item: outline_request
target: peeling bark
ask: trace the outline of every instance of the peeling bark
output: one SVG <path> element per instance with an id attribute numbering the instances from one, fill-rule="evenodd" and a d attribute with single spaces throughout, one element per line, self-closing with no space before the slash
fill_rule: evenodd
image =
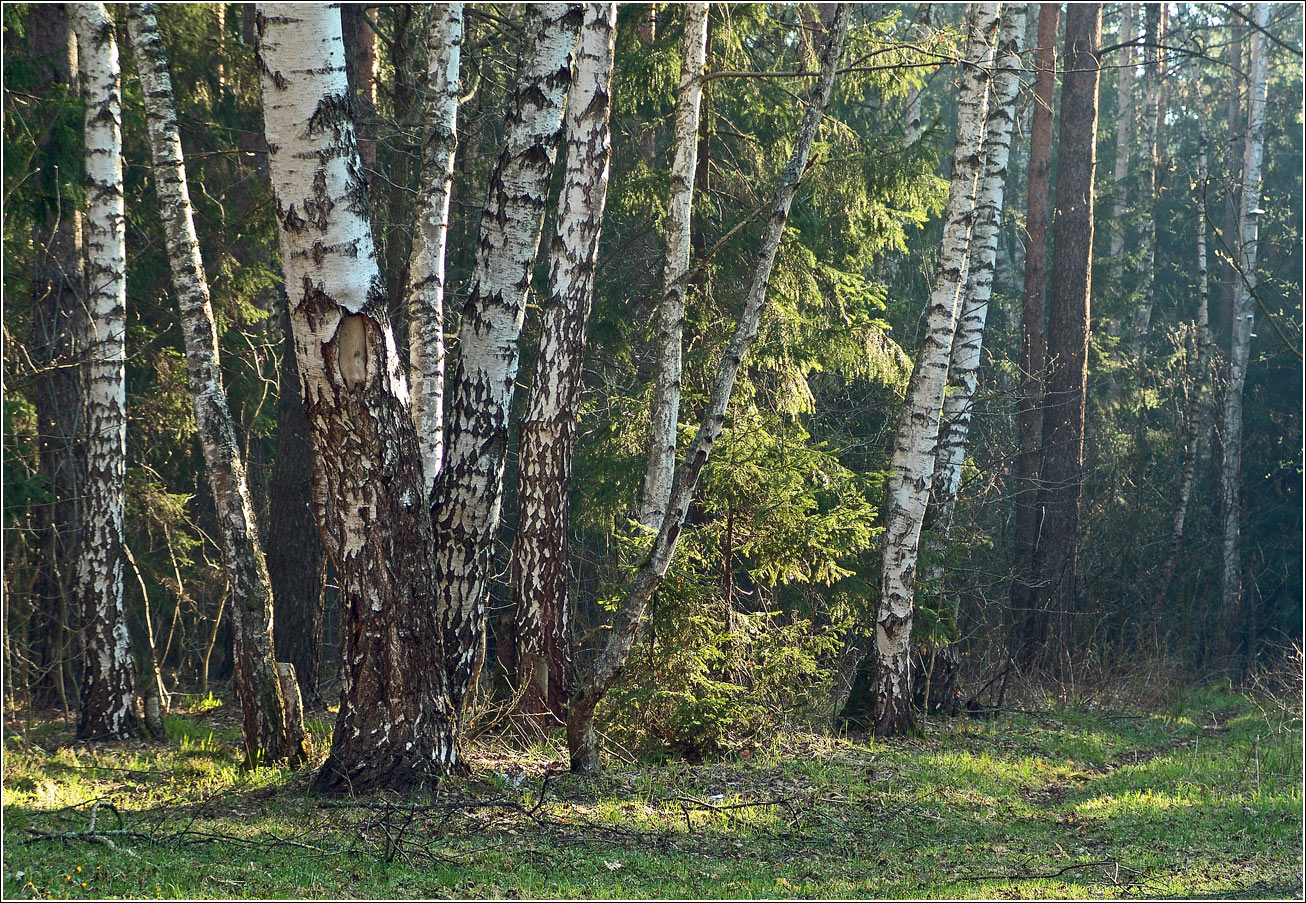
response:
<path id="1" fill-rule="evenodd" d="M 484 661 L 486 630 L 486 606 L 494 537 L 499 523 L 509 415 L 518 364 L 518 345 L 561 124 L 563 104 L 571 73 L 570 59 L 582 16 L 579 4 L 528 4 L 524 29 L 528 37 L 506 126 L 505 145 L 490 178 L 488 196 L 481 222 L 478 254 L 461 320 L 460 355 L 453 377 L 446 460 L 435 485 L 433 510 L 436 533 L 435 578 L 438 592 L 437 609 L 446 650 L 447 683 L 455 711 L 460 711 Z"/>
<path id="2" fill-rule="evenodd" d="M 694 181 L 697 164 L 700 109 L 703 87 L 702 76 L 706 60 L 709 3 L 686 3 L 680 82 L 674 114 L 674 153 L 666 219 L 666 247 L 661 299 L 658 308 L 657 354 L 654 394 L 650 417 L 651 430 L 639 521 L 653 530 L 660 525 L 671 491 L 675 465 L 682 369 L 682 336 L 685 311 L 686 276 L 690 262 Z"/>
<path id="3" fill-rule="evenodd" d="M 170 75 L 152 4 L 130 4 L 128 12 L 128 27 L 143 92 L 154 179 L 174 288 L 178 302 L 197 431 L 216 508 L 222 555 L 232 597 L 234 685 L 242 710 L 246 760 L 297 764 L 311 752 L 302 721 L 290 719 L 273 652 L 272 594 L 235 429 L 221 377 L 216 328 L 193 215 Z"/>
<path id="4" fill-rule="evenodd" d="M 599 770 L 599 749 L 593 723 L 596 707 L 621 673 L 645 621 L 649 601 L 664 580 L 701 473 L 724 426 L 725 416 L 739 366 L 755 339 L 767 302 L 770 273 L 798 182 L 803 174 L 832 90 L 851 15 L 850 4 L 840 4 L 827 31 L 821 55 L 820 73 L 795 140 L 795 148 L 781 175 L 767 218 L 758 257 L 737 327 L 721 357 L 703 418 L 673 485 L 671 497 L 650 552 L 638 568 L 631 591 L 616 614 L 609 637 L 586 679 L 578 686 L 569 703 L 567 729 L 571 770 L 591 774 Z"/>
<path id="5" fill-rule="evenodd" d="M 542 309 L 540 345 L 529 404 L 521 425 L 518 479 L 518 516 L 513 570 L 517 675 L 527 688 L 518 710 L 527 715 L 550 714 L 561 723 L 572 681 L 568 497 L 577 414 L 582 384 L 583 355 L 609 174 L 611 85 L 613 75 L 616 4 L 586 4 L 566 111 L 566 167 L 550 254 L 549 296 Z"/>
<path id="6" fill-rule="evenodd" d="M 389 320 L 365 205 L 348 99 L 338 4 L 259 3 L 260 63 L 266 135 L 277 206 L 278 232 L 305 405 L 311 432 L 314 504 L 324 545 L 338 572 L 343 640 L 341 701 L 331 751 L 314 783 L 319 790 L 335 792 L 422 787 L 455 766 L 454 715 L 445 689 L 442 647 L 438 639 L 431 561 L 433 541 L 407 387 Z"/>
<path id="7" fill-rule="evenodd" d="M 77 594 L 84 613 L 85 657 L 77 737 L 81 739 L 121 740 L 133 737 L 138 730 L 134 706 L 134 673 L 123 601 L 123 544 L 126 455 L 125 376 L 126 253 L 121 144 L 121 74 L 112 18 L 102 3 L 78 3 L 70 8 L 77 41 L 81 88 L 85 106 L 86 215 L 85 232 L 88 327 L 85 380 L 85 435 L 86 473 Z"/>

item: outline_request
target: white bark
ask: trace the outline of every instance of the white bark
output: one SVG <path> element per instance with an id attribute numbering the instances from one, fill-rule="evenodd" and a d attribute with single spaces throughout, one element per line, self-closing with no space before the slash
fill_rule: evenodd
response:
<path id="1" fill-rule="evenodd" d="M 922 133 L 922 88 L 918 86 L 910 88 L 906 100 L 906 113 L 902 139 L 902 148 L 912 147 L 920 140 Z M 924 38 L 931 24 L 932 3 L 921 3 L 918 13 L 917 24 L 917 41 Z"/>
<path id="2" fill-rule="evenodd" d="M 935 463 L 934 452 L 962 290 L 966 281 L 968 252 L 977 215 L 977 191 L 982 162 L 982 145 L 989 100 L 988 70 L 993 60 L 994 38 L 1000 3 L 977 3 L 969 8 L 966 58 L 961 76 L 956 144 L 937 272 L 928 310 L 925 338 L 916 359 L 895 437 L 887 494 L 887 526 L 884 541 L 880 598 L 875 631 L 876 670 L 872 703 L 876 734 L 895 734 L 914 724 L 910 691 L 910 654 L 918 543 Z"/>
<path id="3" fill-rule="evenodd" d="M 674 113 L 674 155 L 666 220 L 666 250 L 661 298 L 658 309 L 657 366 L 651 416 L 649 453 L 638 520 L 654 530 L 661 522 L 671 491 L 675 463 L 682 370 L 682 340 L 686 287 L 684 280 L 690 262 L 693 188 L 696 169 L 703 69 L 705 65 L 709 3 L 686 3 L 679 90 Z"/>
<path id="4" fill-rule="evenodd" d="M 572 697 L 568 715 L 568 743 L 573 771 L 592 772 L 599 768 L 599 751 L 592 724 L 595 708 L 621 672 L 643 624 L 650 598 L 662 583 L 674 553 L 700 475 L 722 431 L 738 368 L 755 339 L 767 303 L 769 278 L 798 182 L 803 174 L 834 83 L 851 16 L 851 5 L 839 4 L 827 32 L 827 40 L 821 54 L 820 74 L 798 131 L 793 152 L 780 177 L 763 234 L 758 258 L 738 324 L 720 359 L 702 421 L 675 480 L 671 496 L 652 547 L 636 574 L 632 590 L 616 614 L 609 638 L 587 677 Z"/>
<path id="5" fill-rule="evenodd" d="M 550 253 L 549 296 L 542 310 L 540 343 L 530 398 L 521 426 L 517 532 L 514 564 L 516 661 L 519 680 L 530 683 L 521 711 L 561 715 L 571 685 L 568 506 L 572 448 L 582 381 L 583 354 L 609 176 L 611 84 L 613 74 L 616 4 L 586 4 L 566 111 L 566 166 Z"/>
<path id="6" fill-rule="evenodd" d="M 1222 553 L 1222 599 L 1225 614 L 1235 626 L 1241 613 L 1242 583 L 1239 542 L 1240 524 L 1239 504 L 1240 500 L 1243 395 L 1253 327 L 1261 180 L 1267 93 L 1268 49 L 1265 31 L 1268 21 L 1268 3 L 1253 4 L 1252 64 L 1246 145 L 1244 153 L 1238 258 L 1239 281 L 1235 292 L 1229 377 L 1224 415 L 1222 485 L 1223 534 Z"/>
<path id="7" fill-rule="evenodd" d="M 570 80 L 570 58 L 582 16 L 579 4 L 543 3 L 527 5 L 524 28 L 529 40 L 519 70 L 502 153 L 491 176 L 487 201 L 482 217 L 477 258 L 461 319 L 460 355 L 454 375 L 445 464 L 437 479 L 433 507 L 436 534 L 435 573 L 439 595 L 437 606 L 446 647 L 451 697 L 459 709 L 483 662 L 489 575 L 500 511 L 509 414 L 518 366 L 518 345 L 561 124 L 564 97 Z"/>
<path id="8" fill-rule="evenodd" d="M 197 430 L 216 509 L 223 560 L 233 595 L 235 685 L 244 715 L 244 740 L 249 761 L 299 761 L 307 752 L 302 723 L 289 721 L 273 653 L 271 589 L 233 421 L 221 379 L 217 335 L 198 239 L 196 235 L 170 75 L 152 4 L 132 4 L 129 8 L 128 25 L 143 93 L 155 183 L 174 287 L 178 301 Z"/>
<path id="9" fill-rule="evenodd" d="M 457 135 L 460 60 L 463 31 L 463 3 L 438 4 L 432 9 L 427 41 L 428 67 L 424 141 L 410 266 L 409 313 L 409 367 L 413 412 L 421 450 L 426 492 L 430 493 L 443 460 L 443 418 L 445 359 L 443 324 L 446 249 Z"/>
<path id="10" fill-rule="evenodd" d="M 71 4 L 72 24 L 77 37 L 80 83 L 85 106 L 85 157 L 87 206 L 85 222 L 86 286 L 89 334 L 86 338 L 85 454 L 86 462 L 81 557 L 76 581 L 85 619 L 85 660 L 78 737 L 88 739 L 129 739 L 135 732 L 133 666 L 123 602 L 124 491 L 126 466 L 125 355 L 126 259 L 121 144 L 121 74 L 112 18 L 102 3 Z"/>
<path id="11" fill-rule="evenodd" d="M 1113 199 L 1112 210 L 1113 228 L 1109 253 L 1112 258 L 1118 257 L 1123 250 L 1125 238 L 1124 219 L 1127 196 L 1125 182 L 1129 174 L 1130 160 L 1134 131 L 1133 86 L 1135 79 L 1135 44 L 1138 37 L 1136 21 L 1137 3 L 1124 3 L 1118 42 L 1126 45 L 1121 49 L 1117 74 L 1117 127 L 1116 150 L 1113 174 Z"/>

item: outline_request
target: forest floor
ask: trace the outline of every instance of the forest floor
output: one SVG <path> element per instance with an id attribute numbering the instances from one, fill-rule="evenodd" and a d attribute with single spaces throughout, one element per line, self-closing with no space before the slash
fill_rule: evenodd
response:
<path id="1" fill-rule="evenodd" d="M 1009 712 L 987 719 L 933 719 L 920 737 L 892 742 L 791 733 L 764 747 L 700 765 L 614 763 L 595 781 L 567 774 L 562 752 L 542 745 L 516 752 L 482 740 L 472 754 L 472 776 L 445 782 L 425 801 L 323 799 L 308 792 L 308 772 L 241 768 L 237 727 L 211 699 L 167 720 L 168 743 L 96 746 L 72 742 L 70 728 L 60 721 L 5 724 L 3 797 L 3 898 L 241 897 L 615 897 L 1074 898 L 1131 897 L 1302 898 L 1302 721 L 1300 704 L 1209 690 L 1186 693 L 1165 712 Z M 329 743 L 329 723 L 313 719 L 316 742 Z"/>

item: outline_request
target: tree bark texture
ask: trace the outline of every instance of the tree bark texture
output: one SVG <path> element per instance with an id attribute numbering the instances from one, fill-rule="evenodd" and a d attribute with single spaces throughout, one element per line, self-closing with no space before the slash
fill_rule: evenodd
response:
<path id="1" fill-rule="evenodd" d="M 820 75 L 809 100 L 790 158 L 782 172 L 768 214 L 755 267 L 739 322 L 719 362 L 704 415 L 673 485 L 670 501 L 648 555 L 638 568 L 631 591 L 616 614 L 609 637 L 586 679 L 580 683 L 569 702 L 567 730 L 571 770 L 591 774 L 600 768 L 599 749 L 593 722 L 596 707 L 621 673 L 645 620 L 649 601 L 664 580 L 700 475 L 723 428 L 726 412 L 739 366 L 756 337 L 767 302 L 770 273 L 798 183 L 804 171 L 831 93 L 851 17 L 851 4 L 840 4 L 828 28 L 820 59 Z"/>
<path id="2" fill-rule="evenodd" d="M 37 566 L 32 588 L 33 621 L 28 636 L 36 669 L 32 681 L 33 705 L 67 704 L 73 695 L 70 676 L 72 631 L 79 620 L 74 595 L 83 476 L 79 439 L 82 427 L 81 343 L 86 333 L 81 212 L 72 189 L 76 167 L 71 156 L 77 149 L 59 146 L 52 128 L 42 143 L 41 158 L 49 161 L 34 173 L 35 258 L 31 286 L 34 335 L 33 359 L 38 368 L 33 395 L 39 433 L 39 466 L 50 500 L 37 508 Z M 30 56 L 39 73 L 37 92 L 59 110 L 77 89 L 76 48 L 66 3 L 30 6 L 26 24 Z"/>
<path id="3" fill-rule="evenodd" d="M 675 466 L 682 370 L 682 352 L 686 283 L 691 251 L 692 205 L 697 157 L 703 70 L 706 62 L 709 3 L 686 3 L 679 88 L 674 113 L 674 154 L 666 219 L 666 247 L 661 299 L 658 308 L 655 387 L 650 417 L 651 434 L 639 516 L 640 523 L 654 530 L 660 525 L 671 491 Z"/>
<path id="4" fill-rule="evenodd" d="M 128 10 L 128 25 L 144 99 L 155 186 L 180 317 L 197 432 L 216 509 L 222 555 L 232 598 L 234 685 L 242 710 L 245 749 L 248 761 L 299 763 L 311 752 L 302 722 L 289 720 L 273 650 L 273 599 L 236 433 L 221 375 L 216 328 L 191 205 L 170 73 L 152 4 L 131 4 Z"/>
<path id="5" fill-rule="evenodd" d="M 518 516 L 513 567 L 517 677 L 527 687 L 518 710 L 527 715 L 550 715 L 562 723 L 572 679 L 568 497 L 576 423 L 582 383 L 583 354 L 609 176 L 611 83 L 613 77 L 616 4 L 586 4 L 566 109 L 566 165 L 550 252 L 549 296 L 543 306 L 540 343 L 528 407 L 521 424 L 518 478 Z"/>
<path id="6" fill-rule="evenodd" d="M 323 542 L 336 567 L 342 608 L 342 680 L 340 709 L 329 755 L 314 783 L 319 790 L 337 792 L 421 786 L 455 766 L 457 754 L 437 626 L 431 560 L 433 542 L 405 376 L 398 357 L 366 211 L 349 105 L 337 4 L 259 4 L 260 72 L 282 261 L 312 446 L 314 503 Z"/>
<path id="7" fill-rule="evenodd" d="M 905 120 L 902 138 L 902 148 L 910 148 L 919 141 L 923 133 L 922 116 L 922 87 L 912 87 L 907 94 Z M 916 23 L 916 40 L 923 40 L 931 27 L 933 3 L 920 3 Z"/>
<path id="8" fill-rule="evenodd" d="M 884 541 L 879 599 L 874 636 L 876 673 L 872 686 L 872 721 L 876 736 L 892 736 L 915 728 L 911 686 L 911 638 L 919 540 L 935 464 L 934 452 L 961 298 L 966 281 L 969 250 L 978 213 L 977 192 L 983 165 L 983 139 L 990 98 L 989 70 L 993 62 L 1000 3 L 972 3 L 967 19 L 967 44 L 961 74 L 956 140 L 938 266 L 927 310 L 926 334 L 913 367 L 906 398 L 896 430 L 887 489 L 887 523 Z"/>
<path id="9" fill-rule="evenodd" d="M 1062 654 L 1069 650 L 1077 597 L 1076 573 L 1079 514 L 1082 485 L 1083 448 L 1094 221 L 1092 205 L 1098 116 L 1099 56 L 1101 4 L 1074 4 L 1067 10 L 1065 64 L 1061 99 L 1062 117 L 1059 145 L 1051 281 L 1048 317 L 1043 427 L 1042 502 L 1044 516 L 1037 554 L 1040 585 L 1034 640 L 1050 662 L 1062 665 Z"/>
<path id="10" fill-rule="evenodd" d="M 1039 5 L 1034 112 L 1032 122 L 1026 220 L 1027 234 L 1022 313 L 1021 382 L 1018 404 L 1019 449 L 1015 498 L 1014 558 L 1010 605 L 1014 617 L 1025 629 L 1036 605 L 1036 558 L 1043 521 L 1040 478 L 1042 455 L 1043 391 L 1045 372 L 1045 308 L 1054 94 L 1060 3 L 1043 3 Z"/>
<path id="11" fill-rule="evenodd" d="M 1138 196 L 1144 211 L 1139 237 L 1142 253 L 1139 260 L 1137 274 L 1142 293 L 1134 329 L 1134 349 L 1140 357 L 1145 353 L 1154 301 L 1156 240 L 1157 227 L 1156 215 L 1159 199 L 1161 162 L 1159 154 L 1164 112 L 1162 105 L 1165 57 L 1162 48 L 1166 23 L 1165 4 L 1153 3 L 1145 6 L 1145 26 L 1146 46 L 1144 50 L 1143 105 L 1140 127 L 1140 148 L 1142 155 Z"/>
<path id="12" fill-rule="evenodd" d="M 84 617 L 84 666 L 77 736 L 81 739 L 125 740 L 137 734 L 134 707 L 134 672 L 123 600 L 123 544 L 126 459 L 125 354 L 126 261 L 121 144 L 121 74 L 112 18 L 102 3 L 84 3 L 72 5 L 71 16 L 77 40 L 80 81 L 85 107 L 86 218 L 85 227 L 87 332 L 84 412 L 86 465 L 78 590 Z"/>
<path id="13" fill-rule="evenodd" d="M 1220 235 L 1220 302 L 1216 327 L 1217 339 L 1225 349 L 1230 347 L 1236 291 L 1240 280 L 1236 267 L 1237 245 L 1239 238 L 1239 214 L 1241 207 L 1242 166 L 1245 154 L 1246 128 L 1248 121 L 1244 119 L 1243 101 L 1246 79 L 1244 68 L 1244 27 L 1241 12 L 1244 4 L 1232 4 L 1229 16 L 1231 39 L 1228 49 L 1228 80 L 1226 173 L 1224 183 L 1224 220 Z"/>
<path id="14" fill-rule="evenodd" d="M 458 142 L 457 125 L 461 47 L 463 36 L 463 3 L 440 4 L 431 10 L 427 38 L 427 89 L 424 116 L 425 125 L 414 234 L 409 269 L 409 371 L 414 420 L 417 428 L 426 490 L 429 496 L 442 462 L 444 445 L 443 405 L 444 401 L 445 353 L 443 318 L 446 279 L 445 265 L 454 161 Z"/>
<path id="15" fill-rule="evenodd" d="M 1223 524 L 1222 561 L 1222 607 L 1232 637 L 1242 616 L 1243 586 L 1239 543 L 1240 522 L 1241 454 L 1243 422 L 1243 393 L 1248 365 L 1254 317 L 1260 200 L 1267 92 L 1268 49 L 1265 31 L 1268 21 L 1268 3 L 1257 3 L 1252 6 L 1251 65 L 1246 137 L 1244 155 L 1236 271 L 1239 279 L 1234 296 L 1229 377 L 1225 400 L 1221 484 Z"/>
<path id="16" fill-rule="evenodd" d="M 1121 10 L 1121 24 L 1117 42 L 1121 45 L 1117 74 L 1116 147 L 1113 173 L 1112 230 L 1109 254 L 1113 258 L 1118 257 L 1124 248 L 1126 233 L 1124 223 L 1128 193 L 1126 183 L 1129 175 L 1134 129 L 1133 85 L 1136 79 L 1137 3 L 1124 3 Z"/>
<path id="17" fill-rule="evenodd" d="M 525 28 L 528 38 L 505 130 L 505 145 L 490 178 L 488 197 L 481 221 L 478 254 L 461 320 L 460 355 L 454 374 L 445 465 L 437 478 L 433 506 L 436 533 L 435 576 L 439 595 L 437 608 L 445 643 L 450 695 L 459 712 L 484 660 L 487 600 L 494 539 L 499 522 L 510 407 L 518 365 L 518 345 L 559 135 L 565 95 L 570 81 L 571 56 L 582 17 L 580 4 L 543 3 L 527 5 Z"/>
<path id="18" fill-rule="evenodd" d="M 367 3 L 342 3 L 341 8 L 342 34 L 347 76 L 350 87 L 360 160 L 366 171 L 374 171 L 377 164 L 377 143 L 376 70 L 377 66 L 376 35 L 366 15 L 368 8 Z"/>

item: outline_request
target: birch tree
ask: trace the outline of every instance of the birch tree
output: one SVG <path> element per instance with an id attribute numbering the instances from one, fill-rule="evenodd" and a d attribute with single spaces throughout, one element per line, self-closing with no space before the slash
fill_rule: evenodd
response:
<path id="1" fill-rule="evenodd" d="M 927 312 L 926 335 L 915 361 L 895 436 L 887 490 L 887 524 L 884 540 L 880 594 L 874 637 L 875 673 L 871 691 L 872 719 L 877 736 L 887 736 L 911 729 L 915 722 L 911 696 L 910 653 L 918 544 L 935 463 L 934 451 L 962 291 L 966 280 L 968 253 L 977 216 L 977 189 L 982 166 L 984 126 L 989 104 L 989 69 L 992 63 L 1000 3 L 972 3 L 967 18 L 967 45 L 961 73 L 956 138 L 939 262 Z"/>
<path id="2" fill-rule="evenodd" d="M 244 743 L 248 761 L 299 762 L 309 751 L 298 702 L 299 692 L 292 665 L 281 675 L 274 657 L 271 590 L 234 425 L 221 379 L 217 335 L 190 199 L 170 73 L 152 4 L 131 4 L 128 10 L 128 25 L 144 99 L 155 186 L 181 322 L 198 436 L 217 513 L 222 556 L 232 596 L 234 687 L 242 709 Z"/>
<path id="3" fill-rule="evenodd" d="M 922 133 L 922 87 L 914 86 L 909 90 L 906 100 L 906 113 L 902 139 L 902 148 L 912 147 L 920 140 Z M 933 3 L 920 3 L 916 23 L 917 40 L 924 40 L 931 25 Z"/>
<path id="4" fill-rule="evenodd" d="M 521 424 L 518 476 L 518 513 L 513 571 L 517 676 L 526 689 L 519 709 L 526 714 L 548 713 L 562 721 L 571 684 L 571 619 L 568 500 L 585 343 L 609 173 L 611 86 L 613 76 L 616 4 L 586 4 L 566 108 L 566 165 L 550 252 L 549 295 L 543 306 L 539 347 L 529 403 Z"/>
<path id="5" fill-rule="evenodd" d="M 413 243 L 409 268 L 409 369 L 414 421 L 417 429 L 426 489 L 430 494 L 442 461 L 444 441 L 443 409 L 444 401 L 445 349 L 443 322 L 445 286 L 445 262 L 457 135 L 460 60 L 463 31 L 463 3 L 438 4 L 431 12 L 427 38 L 427 91 L 424 115 L 425 127 Z"/>
<path id="6" fill-rule="evenodd" d="M 336 568 L 341 602 L 342 642 L 341 700 L 331 750 L 314 783 L 319 790 L 336 791 L 422 786 L 454 766 L 457 756 L 436 615 L 436 594 L 431 565 L 433 535 L 406 381 L 398 356 L 362 195 L 360 167 L 350 115 L 338 4 L 261 3 L 258 8 L 260 71 L 281 257 L 312 444 L 314 505 L 323 542 Z"/>
<path id="7" fill-rule="evenodd" d="M 1138 262 L 1137 277 L 1143 289 L 1134 327 L 1134 348 L 1140 356 L 1145 352 L 1154 300 L 1156 241 L 1157 228 L 1156 217 L 1161 174 L 1160 141 L 1164 115 L 1162 104 L 1165 58 L 1162 50 L 1166 22 L 1165 3 L 1155 3 L 1146 5 L 1145 20 L 1146 45 L 1144 50 L 1143 107 L 1140 125 L 1140 142 L 1143 155 L 1139 196 L 1144 212 L 1139 238 L 1142 254 Z"/>
<path id="8" fill-rule="evenodd" d="M 651 432 L 639 521 L 653 530 L 660 525 L 671 491 L 675 465 L 682 369 L 682 339 L 687 274 L 690 263 L 693 189 L 697 164 L 699 123 L 707 42 L 709 3 L 686 3 L 680 80 L 674 114 L 674 154 L 666 219 L 666 248 L 661 297 L 658 308 L 656 377 L 650 418 Z"/>
<path id="9" fill-rule="evenodd" d="M 87 333 L 84 407 L 86 476 L 77 587 L 84 615 L 84 667 L 77 737 L 84 739 L 126 740 L 136 734 L 133 666 L 123 600 L 123 543 L 126 458 L 125 372 L 126 255 L 121 146 L 121 74 L 113 22 L 103 3 L 80 3 L 72 6 L 72 20 L 77 39 L 80 82 L 85 108 L 85 157 L 87 206 L 85 220 Z"/>
<path id="10" fill-rule="evenodd" d="M 1136 77 L 1137 4 L 1125 2 L 1121 9 L 1121 22 L 1118 39 L 1121 49 L 1117 74 L 1117 102 L 1116 117 L 1117 131 L 1113 174 L 1112 231 L 1109 254 L 1112 258 L 1119 257 L 1124 247 L 1126 232 L 1124 226 L 1127 196 L 1126 181 L 1129 175 L 1134 131 L 1133 87 Z"/>
<path id="11" fill-rule="evenodd" d="M 1228 385 L 1226 391 L 1222 438 L 1224 455 L 1221 470 L 1221 492 L 1223 523 L 1222 552 L 1222 610 L 1231 625 L 1237 628 L 1242 615 L 1242 576 L 1239 544 L 1243 399 L 1254 319 L 1262 163 L 1263 157 L 1268 75 L 1268 50 L 1266 34 L 1269 12 L 1267 3 L 1255 3 L 1252 10 L 1251 66 L 1244 155 L 1236 271 L 1240 282 L 1235 286 Z"/>
<path id="12" fill-rule="evenodd" d="M 437 608 L 446 648 L 449 689 L 455 710 L 460 710 L 484 660 L 487 599 L 494 538 L 499 522 L 509 414 L 518 365 L 518 344 L 560 130 L 565 95 L 570 79 L 570 59 L 582 16 L 579 4 L 544 3 L 527 5 L 524 24 L 527 41 L 506 124 L 505 145 L 491 175 L 487 200 L 481 219 L 478 253 L 462 315 L 459 360 L 454 374 L 446 460 L 436 483 L 433 509 L 437 542 L 434 569 L 438 592 Z"/>
<path id="13" fill-rule="evenodd" d="M 820 75 L 809 99 L 792 154 L 782 172 L 768 212 L 758 256 L 738 324 L 719 361 L 702 421 L 675 478 L 669 502 L 650 550 L 635 574 L 633 586 L 615 617 L 606 642 L 587 675 L 573 693 L 568 708 L 567 733 L 571 770 L 587 774 L 599 770 L 599 748 L 593 722 L 596 707 L 621 673 L 644 624 L 650 599 L 662 584 L 676 547 L 700 474 L 721 434 L 738 369 L 757 334 L 767 303 L 769 278 L 798 182 L 804 172 L 832 90 L 852 14 L 850 4 L 839 4 L 828 28 L 820 59 Z"/>

